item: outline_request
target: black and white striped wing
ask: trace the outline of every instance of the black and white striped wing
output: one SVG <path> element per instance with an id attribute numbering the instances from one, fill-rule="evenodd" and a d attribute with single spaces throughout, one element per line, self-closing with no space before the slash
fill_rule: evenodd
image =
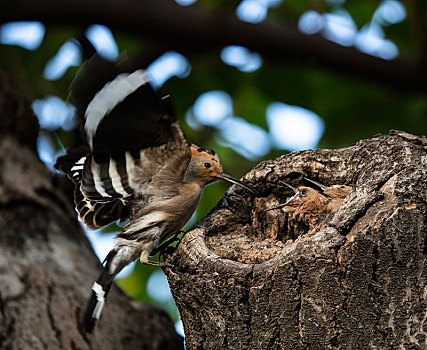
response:
<path id="1" fill-rule="evenodd" d="M 85 197 L 81 188 L 81 182 L 83 175 L 83 170 L 86 159 L 90 156 L 88 147 L 81 146 L 77 148 L 68 150 L 67 154 L 58 158 L 56 162 L 55 167 L 66 174 L 75 183 L 74 198 L 76 209 L 80 220 L 88 229 L 96 229 L 102 227 L 118 220 L 124 220 L 130 215 L 130 209 L 126 202 L 120 200 L 116 200 L 104 202 L 91 200 Z"/>
<path id="2" fill-rule="evenodd" d="M 88 145 L 86 155 L 69 152 L 67 155 L 58 159 L 57 168 L 65 172 L 76 184 L 76 208 L 83 223 L 88 227 L 95 228 L 129 215 L 134 199 L 154 195 L 151 180 L 157 175 L 170 168 L 172 162 L 180 165 L 173 172 L 167 171 L 173 175 L 161 188 L 157 188 L 155 195 L 171 196 L 171 191 L 178 191 L 176 184 L 182 177 L 191 157 L 190 148 L 176 120 L 169 103 L 158 97 L 148 82 L 147 74 L 143 69 L 130 73 L 118 73 L 116 67 L 110 63 L 100 60 L 99 56 L 95 56 L 86 65 L 73 87 L 72 96 L 79 112 L 83 114 L 83 131 Z M 95 78 L 102 80 L 106 77 L 112 78 L 111 69 L 116 75 L 111 81 L 93 82 Z M 93 89 L 100 87 L 99 91 L 94 93 Z"/>

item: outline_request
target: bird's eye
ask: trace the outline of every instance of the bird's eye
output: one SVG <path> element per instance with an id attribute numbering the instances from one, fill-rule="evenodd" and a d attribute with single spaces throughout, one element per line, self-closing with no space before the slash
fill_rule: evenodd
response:
<path id="1" fill-rule="evenodd" d="M 211 164 L 209 163 L 204 163 L 204 167 L 206 168 L 210 168 L 211 166 Z"/>
<path id="2" fill-rule="evenodd" d="M 306 190 L 302 190 L 300 193 L 301 196 L 305 196 L 306 194 Z"/>

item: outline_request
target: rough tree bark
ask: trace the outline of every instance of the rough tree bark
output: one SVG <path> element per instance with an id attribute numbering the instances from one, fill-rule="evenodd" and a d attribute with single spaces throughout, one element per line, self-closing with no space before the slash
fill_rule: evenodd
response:
<path id="1" fill-rule="evenodd" d="M 179 268 L 166 270 L 173 294 L 183 319 L 187 349 L 427 349 L 427 265 L 426 203 L 427 139 L 392 130 L 389 135 L 361 141 L 352 147 L 335 150 L 315 150 L 291 153 L 275 160 L 262 162 L 244 177 L 261 192 L 257 198 L 250 198 L 243 190 L 232 188 L 206 218 L 186 234 L 177 249 L 168 259 Z M 303 175 L 327 184 L 351 184 L 354 189 L 327 227 L 314 234 L 294 237 L 284 213 L 278 210 L 266 212 L 262 211 L 284 201 L 289 192 L 278 180 L 297 185 Z"/>
<path id="2" fill-rule="evenodd" d="M 297 152 L 259 164 L 245 179 L 260 190 L 258 198 L 250 198 L 244 191 L 233 187 L 207 217 L 185 235 L 181 243 L 168 260 L 177 266 L 166 270 L 171 288 L 183 319 L 188 349 L 425 349 L 427 345 L 427 275 L 426 192 L 427 138 L 392 131 L 389 136 L 378 136 L 345 149 Z M 91 247 L 77 224 L 71 203 L 36 155 L 37 122 L 30 110 L 28 101 L 13 88 L 4 75 L 0 74 L 0 262 L 0 349 L 175 349 L 182 348 L 182 339 L 174 332 L 172 323 L 164 313 L 154 307 L 133 302 L 114 287 L 101 322 L 93 337 L 85 338 L 78 329 L 78 319 L 99 266 Z M 351 184 L 355 189 L 326 228 L 314 234 L 296 237 L 286 216 L 281 211 L 263 212 L 265 208 L 281 203 L 289 193 L 279 184 L 280 179 L 297 185 L 304 175 L 327 184 Z"/>
<path id="3" fill-rule="evenodd" d="M 118 288 L 113 287 L 101 321 L 93 335 L 86 337 L 79 330 L 78 323 L 90 292 L 91 286 L 99 271 L 100 264 L 78 222 L 71 202 L 72 195 L 65 196 L 57 181 L 38 158 L 36 153 L 37 121 L 26 98 L 13 88 L 4 73 L 0 72 L 0 256 L 0 349 L 32 349 L 183 349 L 183 340 L 176 333 L 172 322 L 166 313 L 153 306 L 133 301 Z"/>

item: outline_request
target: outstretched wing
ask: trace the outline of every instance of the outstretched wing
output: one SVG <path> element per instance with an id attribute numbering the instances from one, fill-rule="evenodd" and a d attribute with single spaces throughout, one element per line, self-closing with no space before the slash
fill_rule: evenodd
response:
<path id="1" fill-rule="evenodd" d="M 132 73 L 120 73 L 117 67 L 96 55 L 88 61 L 79 74 L 72 86 L 71 97 L 82 119 L 82 126 L 84 138 L 87 143 L 86 152 L 69 151 L 65 156 L 58 158 L 56 167 L 67 174 L 76 184 L 75 196 L 76 208 L 83 223 L 90 228 L 101 227 L 108 223 L 128 216 L 137 199 L 138 206 L 143 206 L 150 196 L 174 196 L 178 190 L 176 184 L 181 180 L 191 158 L 189 145 L 178 124 L 169 103 L 157 95 L 150 85 L 146 71 L 138 70 Z M 165 183 L 161 186 L 153 187 L 152 179 L 166 173 Z M 175 168 L 171 171 L 171 163 L 175 163 Z"/>
<path id="2" fill-rule="evenodd" d="M 56 162 L 55 167 L 66 174 L 75 183 L 74 194 L 74 200 L 80 221 L 89 229 L 97 229 L 118 220 L 122 221 L 129 217 L 130 211 L 130 207 L 126 201 L 118 200 L 106 201 L 108 202 L 89 200 L 82 191 L 81 186 L 83 171 L 86 158 L 90 156 L 89 149 L 87 146 L 81 146 L 77 148 L 68 150 L 66 155 L 59 157 Z"/>

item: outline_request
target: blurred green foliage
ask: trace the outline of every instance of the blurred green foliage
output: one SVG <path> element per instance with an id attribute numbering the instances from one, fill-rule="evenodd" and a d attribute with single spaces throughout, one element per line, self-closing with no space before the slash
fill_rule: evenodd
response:
<path id="1" fill-rule="evenodd" d="M 185 79 L 175 78 L 168 80 L 162 88 L 171 93 L 183 129 L 191 141 L 207 148 L 213 148 L 220 155 L 225 172 L 239 178 L 261 160 L 250 161 L 231 149 L 217 143 L 216 129 L 206 127 L 201 130 L 193 130 L 186 124 L 185 116 L 200 94 L 213 90 L 223 90 L 233 98 L 234 114 L 268 131 L 265 115 L 266 107 L 273 102 L 281 102 L 306 108 L 321 116 L 325 124 L 325 132 L 319 144 L 319 148 L 334 148 L 348 146 L 363 138 L 368 138 L 378 133 L 388 133 L 390 129 L 401 129 L 414 134 L 427 134 L 427 100 L 424 93 L 418 93 L 398 91 L 381 84 L 320 69 L 314 63 L 308 66 L 285 60 L 281 62 L 271 62 L 264 58 L 261 68 L 251 73 L 245 73 L 223 63 L 220 58 L 220 51 L 207 54 L 194 55 L 189 59 L 192 71 Z M 78 67 L 71 67 L 59 80 L 49 81 L 42 77 L 47 61 L 54 56 L 63 43 L 72 38 L 79 38 L 84 32 L 78 27 L 47 26 L 44 39 L 40 47 L 33 51 L 13 46 L 0 45 L 0 68 L 13 76 L 25 93 L 32 99 L 42 98 L 47 95 L 55 95 L 66 100 L 69 86 Z M 331 5 L 332 1 L 326 2 L 319 0 L 309 1 L 285 0 L 278 7 L 270 9 L 266 21 L 280 25 L 297 26 L 298 18 L 305 12 L 312 9 L 324 14 L 339 9 L 348 11 L 359 29 L 370 22 L 379 2 L 375 0 L 349 0 L 341 5 Z M 426 42 L 426 6 L 420 1 L 407 1 L 407 17 L 403 22 L 382 27 L 386 37 L 399 47 L 400 57 L 413 58 L 422 50 L 419 42 Z M 152 301 L 146 290 L 147 280 L 155 268 L 138 264 L 130 276 L 117 282 L 131 295 L 141 300 Z M 206 187 L 195 220 L 203 217 L 219 200 L 228 185 L 219 183 Z M 114 35 L 120 51 L 143 52 L 145 45 L 144 39 L 110 28 Z M 231 2 L 199 0 L 197 5 L 213 11 L 223 5 L 228 4 L 223 10 L 234 12 Z M 58 134 L 65 146 L 77 143 L 75 139 L 77 133 L 66 133 L 58 129 Z M 270 159 L 284 153 L 283 150 L 273 149 L 264 159 Z M 175 320 L 178 316 L 169 305 L 163 305 Z M 233 1 L 234 7 L 240 2 Z"/>

